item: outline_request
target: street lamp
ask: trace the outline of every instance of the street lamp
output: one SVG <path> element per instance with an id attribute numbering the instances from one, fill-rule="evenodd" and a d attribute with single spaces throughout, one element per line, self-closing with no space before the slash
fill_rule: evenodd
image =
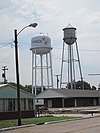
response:
<path id="1" fill-rule="evenodd" d="M 18 126 L 22 125 L 21 124 L 21 116 L 20 103 L 20 93 L 19 80 L 19 70 L 18 57 L 18 44 L 17 46 L 18 43 L 17 38 L 20 33 L 25 29 L 28 27 L 33 27 L 34 29 L 37 25 L 37 23 L 33 23 L 29 25 L 28 25 L 23 28 L 17 33 L 17 32 L 16 28 L 14 31 L 15 39 L 14 44 L 15 42 L 15 54 L 16 68 L 16 75 L 17 89 L 17 107 L 18 113 L 17 111 L 18 115 Z"/>

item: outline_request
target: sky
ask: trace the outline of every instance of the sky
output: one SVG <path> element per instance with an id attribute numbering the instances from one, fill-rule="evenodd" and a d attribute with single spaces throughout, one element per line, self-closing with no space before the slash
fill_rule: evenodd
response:
<path id="1" fill-rule="evenodd" d="M 32 54 L 30 50 L 31 42 L 31 38 L 42 33 L 45 35 L 48 35 L 51 39 L 53 49 L 52 52 L 53 72 L 54 84 L 55 88 L 56 86 L 56 78 L 54 75 L 59 74 L 60 74 L 61 68 L 61 60 L 63 40 L 63 30 L 61 30 L 69 24 L 69 23 L 73 26 L 77 28 L 77 41 L 78 45 L 81 64 L 83 77 L 84 80 L 97 87 L 100 82 L 100 76 L 90 76 L 87 74 L 92 73 L 100 73 L 100 63 L 99 59 L 100 55 L 100 9 L 99 4 L 100 6 L 100 1 L 96 0 L 58 0 L 40 0 L 4 0 L 0 2 L 0 69 L 1 67 L 0 72 L 1 78 L 0 76 L 0 81 L 3 81 L 2 76 L 3 71 L 2 70 L 2 66 L 6 65 L 8 69 L 7 72 L 7 80 L 10 82 L 16 82 L 15 64 L 14 39 L 14 29 L 17 29 L 19 31 L 25 26 L 31 23 L 36 22 L 38 23 L 38 25 L 35 29 L 29 28 L 25 29 L 18 37 L 19 59 L 20 83 L 23 85 L 27 84 L 31 84 L 32 80 L 31 67 L 32 63 L 31 62 L 31 58 Z M 79 77 L 77 77 L 77 80 L 79 80 Z"/>

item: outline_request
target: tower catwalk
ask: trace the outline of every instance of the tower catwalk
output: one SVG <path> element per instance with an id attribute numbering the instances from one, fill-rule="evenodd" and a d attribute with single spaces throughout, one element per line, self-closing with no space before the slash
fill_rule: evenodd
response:
<path id="1" fill-rule="evenodd" d="M 65 84 L 69 90 L 69 84 L 71 89 L 76 89 L 76 84 L 75 86 L 76 79 L 76 75 L 75 66 L 76 68 L 75 62 L 78 62 L 79 70 L 80 77 L 82 85 L 82 89 L 84 89 L 84 87 L 82 73 L 80 61 L 78 47 L 77 43 L 76 39 L 77 41 L 75 30 L 76 32 L 76 28 L 72 27 L 69 23 L 69 25 L 63 29 L 64 33 L 63 44 L 62 56 L 61 69 L 61 76 L 60 83 L 60 87 L 61 89 L 64 84 Z M 65 46 L 67 43 L 67 48 L 68 54 L 66 54 L 66 50 Z M 66 68 L 66 64 L 67 62 L 67 66 Z M 74 48 L 75 45 L 75 50 Z M 78 59 L 75 59 L 76 58 Z"/>

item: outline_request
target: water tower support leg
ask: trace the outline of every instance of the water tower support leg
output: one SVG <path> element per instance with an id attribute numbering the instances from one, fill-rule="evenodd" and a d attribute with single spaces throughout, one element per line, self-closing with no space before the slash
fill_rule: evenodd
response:
<path id="1" fill-rule="evenodd" d="M 81 67 L 79 55 L 77 43 L 77 40 L 76 43 L 76 47 L 78 59 L 79 65 L 80 74 L 81 78 L 82 85 L 82 89 L 84 89 L 84 84 L 83 80 Z"/>
<path id="2" fill-rule="evenodd" d="M 62 75 L 63 69 L 63 65 L 64 53 L 64 40 L 63 42 L 63 48 L 62 55 L 61 68 L 61 74 L 60 83 L 60 87 L 61 89 L 62 79 Z"/>
<path id="3" fill-rule="evenodd" d="M 74 89 L 76 89 L 75 78 L 75 71 L 74 60 L 74 56 L 73 49 L 73 45 L 72 47 L 72 61 L 73 73 L 73 81 Z"/>
<path id="4" fill-rule="evenodd" d="M 42 54 L 40 55 L 41 61 L 41 92 L 43 92 L 43 61 L 42 58 L 43 60 L 42 56 L 44 56 Z"/>
<path id="5" fill-rule="evenodd" d="M 46 60 L 47 68 L 46 66 L 47 72 L 47 80 L 48 90 L 49 88 L 49 70 L 48 59 L 48 55 L 46 53 Z"/>
<path id="6" fill-rule="evenodd" d="M 50 56 L 50 62 L 51 74 L 51 85 L 53 89 L 53 76 L 52 65 L 52 61 L 51 50 L 49 54 Z"/>
<path id="7" fill-rule="evenodd" d="M 70 50 L 69 53 L 70 51 L 69 55 L 70 53 L 70 77 L 71 85 L 71 89 L 73 89 L 73 85 L 72 72 L 72 46 L 70 45 L 68 45 Z"/>
<path id="8" fill-rule="evenodd" d="M 70 50 L 68 46 L 68 87 L 69 87 L 69 83 L 70 71 L 69 73 L 70 69 L 70 63 L 69 65 L 70 61 L 70 57 L 69 59 L 70 54 L 69 56 L 70 51 L 69 53 Z M 69 89 L 70 88 L 68 88 L 68 89 Z"/>
<path id="9" fill-rule="evenodd" d="M 34 92 L 33 88 L 34 90 L 33 86 L 34 80 L 33 82 L 34 78 L 33 75 L 34 77 L 34 69 L 33 71 L 34 67 L 34 55 L 32 51 L 32 94 L 34 94 Z"/>
<path id="10" fill-rule="evenodd" d="M 36 70 L 37 69 L 36 62 L 36 48 L 35 51 L 35 92 L 34 92 L 36 96 L 36 81 L 37 77 Z"/>

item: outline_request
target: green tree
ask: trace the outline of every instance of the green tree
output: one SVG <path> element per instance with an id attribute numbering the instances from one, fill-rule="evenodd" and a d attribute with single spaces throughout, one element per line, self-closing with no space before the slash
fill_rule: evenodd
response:
<path id="1" fill-rule="evenodd" d="M 20 88 L 21 89 L 30 93 L 32 93 L 32 85 L 26 85 L 24 86 L 20 84 L 19 86 Z M 40 92 L 41 94 L 41 86 L 36 86 L 36 94 L 37 96 Z M 8 84 L 12 85 L 16 87 L 17 87 L 17 84 L 13 82 L 9 82 Z M 43 91 L 47 90 L 46 89 L 45 85 L 44 87 L 43 85 Z M 33 91 L 35 92 L 35 87 L 33 87 Z M 2 84 L 2 83 L 1 82 L 1 84 Z"/>
<path id="2" fill-rule="evenodd" d="M 98 90 L 100 90 L 100 84 L 98 84 Z"/>
<path id="3" fill-rule="evenodd" d="M 97 88 L 94 86 L 92 86 L 92 90 L 96 90 Z"/>
<path id="4" fill-rule="evenodd" d="M 83 81 L 76 81 L 78 82 L 73 82 L 73 88 L 74 90 L 76 85 L 76 89 L 83 89 L 83 87 L 82 87 L 84 84 L 84 90 L 91 90 L 92 89 L 89 83 L 85 81 L 81 82 Z M 71 84 L 70 82 L 67 86 L 68 89 L 71 89 Z"/>
<path id="5" fill-rule="evenodd" d="M 24 90 L 28 92 L 32 93 L 32 85 L 25 85 Z M 41 86 L 36 86 L 36 94 L 37 96 L 40 92 L 41 94 Z M 46 90 L 45 85 L 43 88 L 43 91 Z M 34 95 L 35 93 L 35 87 L 33 87 Z"/>
<path id="6" fill-rule="evenodd" d="M 24 90 L 30 93 L 32 93 L 32 85 L 25 85 Z"/>
<path id="7" fill-rule="evenodd" d="M 41 86 L 36 86 L 36 94 L 37 96 L 40 92 L 41 94 Z M 46 89 L 44 85 L 43 87 L 43 91 L 47 90 Z M 34 93 L 35 91 L 35 87 L 33 87 Z"/>
<path id="8" fill-rule="evenodd" d="M 77 81 L 76 84 L 76 89 L 83 89 L 82 87 L 82 83 L 84 85 L 84 90 L 91 90 L 91 87 L 89 83 L 85 81 L 81 82 L 83 81 Z"/>

